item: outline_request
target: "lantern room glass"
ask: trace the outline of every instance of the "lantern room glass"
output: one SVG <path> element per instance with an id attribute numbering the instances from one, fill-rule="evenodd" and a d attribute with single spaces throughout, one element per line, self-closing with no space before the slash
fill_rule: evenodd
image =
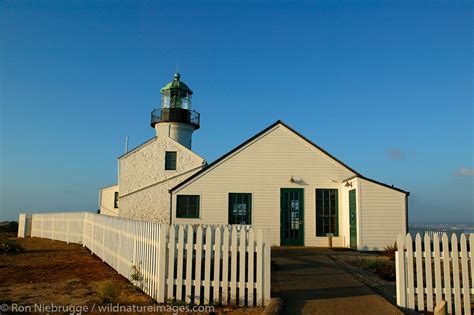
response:
<path id="1" fill-rule="evenodd" d="M 191 110 L 192 96 L 190 93 L 183 91 L 175 89 L 171 89 L 169 90 L 163 91 L 162 96 L 162 108 L 180 108 L 184 109 Z"/>

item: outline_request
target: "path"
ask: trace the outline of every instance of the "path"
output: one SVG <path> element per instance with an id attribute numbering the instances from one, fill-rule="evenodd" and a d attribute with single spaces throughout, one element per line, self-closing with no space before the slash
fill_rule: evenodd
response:
<path id="1" fill-rule="evenodd" d="M 272 273 L 272 296 L 279 297 L 283 300 L 283 314 L 404 314 L 372 290 L 344 270 L 328 257 L 330 251 L 317 248 L 289 247 L 272 248 L 272 259 L 274 263 Z"/>

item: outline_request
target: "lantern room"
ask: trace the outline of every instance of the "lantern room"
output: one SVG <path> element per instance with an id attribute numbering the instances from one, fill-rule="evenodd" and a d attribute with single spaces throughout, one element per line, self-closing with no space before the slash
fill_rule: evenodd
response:
<path id="1" fill-rule="evenodd" d="M 183 123 L 191 125 L 194 130 L 199 129 L 200 126 L 199 121 L 200 115 L 198 112 L 191 110 L 192 98 L 193 91 L 184 83 L 180 79 L 180 74 L 176 73 L 173 80 L 164 86 L 160 91 L 161 95 L 161 109 L 155 109 L 151 114 L 151 125 L 154 129 L 156 123 L 166 122 Z"/>
<path id="2" fill-rule="evenodd" d="M 191 150 L 192 132 L 200 128 L 200 115 L 198 112 L 191 110 L 192 96 L 193 92 L 185 83 L 180 80 L 180 74 L 176 73 L 173 80 L 167 84 L 160 90 L 161 96 L 161 108 L 153 110 L 151 114 L 151 127 L 155 129 L 158 137 L 163 138 L 170 137 Z"/>

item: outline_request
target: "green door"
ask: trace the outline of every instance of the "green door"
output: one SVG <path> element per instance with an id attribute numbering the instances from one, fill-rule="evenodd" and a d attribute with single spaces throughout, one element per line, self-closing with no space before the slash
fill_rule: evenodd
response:
<path id="1" fill-rule="evenodd" d="M 357 249 L 357 227 L 356 206 L 356 189 L 353 189 L 349 191 L 349 205 L 350 227 L 350 247 L 354 249 Z"/>
<path id="2" fill-rule="evenodd" d="M 297 188 L 281 188 L 281 225 L 280 229 L 281 235 L 281 245 L 304 245 L 304 190 Z"/>

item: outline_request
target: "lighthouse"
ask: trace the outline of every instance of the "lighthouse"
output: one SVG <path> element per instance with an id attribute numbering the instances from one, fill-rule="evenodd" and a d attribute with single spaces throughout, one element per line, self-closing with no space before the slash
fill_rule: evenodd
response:
<path id="1" fill-rule="evenodd" d="M 160 90 L 161 96 L 161 108 L 153 110 L 151 114 L 151 127 L 155 129 L 158 138 L 168 137 L 173 139 L 189 149 L 191 149 L 192 135 L 194 131 L 200 128 L 200 114 L 192 109 L 192 91 L 185 83 L 180 80 L 180 74 L 176 73 L 172 81 L 167 84 Z"/>

